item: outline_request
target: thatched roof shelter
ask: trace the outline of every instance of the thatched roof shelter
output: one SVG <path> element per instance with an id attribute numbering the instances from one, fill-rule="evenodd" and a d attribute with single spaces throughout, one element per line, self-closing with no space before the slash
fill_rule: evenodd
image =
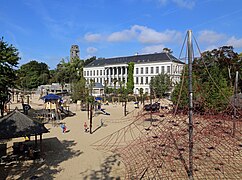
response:
<path id="1" fill-rule="evenodd" d="M 8 139 L 13 138 L 37 135 L 42 135 L 42 133 L 47 133 L 48 131 L 43 124 L 37 121 L 30 118 L 22 113 L 16 109 L 14 111 L 0 119 L 0 140 L 4 139 Z"/>

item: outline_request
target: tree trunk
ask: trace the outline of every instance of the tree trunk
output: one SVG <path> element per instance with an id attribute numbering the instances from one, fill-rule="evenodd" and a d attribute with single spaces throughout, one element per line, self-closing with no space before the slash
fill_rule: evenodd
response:
<path id="1" fill-rule="evenodd" d="M 1 117 L 5 116 L 4 115 L 4 106 L 1 102 L 0 107 L 1 113 Z"/>
<path id="2" fill-rule="evenodd" d="M 93 105 L 91 103 L 90 110 L 90 134 L 92 134 L 92 117 L 93 119 L 92 114 L 92 109 Z"/>
<path id="3" fill-rule="evenodd" d="M 125 98 L 124 111 L 124 116 L 128 115 L 125 113 L 127 113 L 126 108 L 126 106 L 127 102 Z"/>
<path id="4" fill-rule="evenodd" d="M 87 114 L 88 112 L 87 116 L 88 114 L 88 120 L 90 116 L 89 115 L 90 107 L 89 106 L 89 102 L 87 102 Z"/>

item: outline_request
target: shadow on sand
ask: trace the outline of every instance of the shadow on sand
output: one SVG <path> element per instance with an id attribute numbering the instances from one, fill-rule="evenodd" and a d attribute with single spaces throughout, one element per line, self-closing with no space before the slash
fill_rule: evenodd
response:
<path id="1" fill-rule="evenodd" d="M 72 150 L 72 147 L 76 145 L 77 144 L 73 141 L 67 141 L 65 140 L 61 142 L 55 137 L 56 138 L 51 138 L 43 139 L 42 144 L 43 142 L 43 154 L 42 156 L 44 160 L 42 161 L 36 161 L 30 160 L 26 161 L 22 160 L 18 163 L 15 164 L 11 166 L 5 167 L 1 169 L 3 172 L 0 173 L 0 179 L 6 179 L 4 178 L 13 179 L 53 179 L 55 175 L 62 171 L 62 170 L 59 166 L 59 164 L 67 160 L 80 155 L 84 152 L 76 151 Z"/>
<path id="2" fill-rule="evenodd" d="M 112 180 L 120 180 L 120 176 L 111 175 L 111 172 L 114 167 L 119 167 L 120 165 L 120 160 L 118 160 L 119 156 L 120 155 L 116 154 L 114 155 L 108 156 L 101 165 L 100 170 L 94 171 L 93 169 L 90 174 L 83 177 L 84 180 L 95 180 L 99 179 Z"/>

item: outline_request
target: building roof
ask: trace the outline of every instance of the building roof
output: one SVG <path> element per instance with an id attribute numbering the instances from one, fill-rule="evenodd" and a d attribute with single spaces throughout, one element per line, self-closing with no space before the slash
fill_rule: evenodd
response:
<path id="1" fill-rule="evenodd" d="M 50 94 L 46 95 L 40 98 L 43 99 L 45 101 L 58 100 L 62 98 L 62 97 L 55 94 Z"/>
<path id="2" fill-rule="evenodd" d="M 103 83 L 100 83 L 96 82 L 93 88 L 98 89 L 103 89 L 105 87 L 101 84 Z"/>
<path id="3" fill-rule="evenodd" d="M 139 55 L 129 56 L 123 57 L 107 58 L 98 59 L 93 61 L 84 67 L 95 67 L 108 65 L 123 64 L 128 64 L 129 62 L 140 63 L 149 63 L 154 62 L 152 63 L 159 62 L 170 62 L 170 61 L 179 63 L 184 64 L 183 62 L 177 59 L 177 58 L 170 54 L 165 52 L 160 53 L 149 54 Z"/>
<path id="4" fill-rule="evenodd" d="M 49 132 L 42 123 L 39 122 L 30 118 L 22 113 L 16 109 L 14 111 L 0 119 L 0 140 L 3 139 L 8 139 L 12 138 L 23 137 L 33 135 L 38 135 L 40 134 Z"/>

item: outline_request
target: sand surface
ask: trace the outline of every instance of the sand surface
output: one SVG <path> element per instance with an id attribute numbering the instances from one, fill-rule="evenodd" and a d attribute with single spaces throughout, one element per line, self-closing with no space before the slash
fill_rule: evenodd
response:
<path id="1" fill-rule="evenodd" d="M 138 112 L 140 110 L 135 108 L 133 102 L 129 102 L 127 106 L 128 116 L 124 117 L 124 112 L 122 104 L 111 104 L 102 106 L 110 115 L 108 116 L 101 113 L 97 114 L 93 117 L 93 133 L 91 134 L 84 131 L 84 122 L 87 122 L 89 127 L 89 121 L 87 117 L 87 111 L 81 111 L 79 106 L 75 104 L 70 104 L 70 110 L 76 114 L 75 116 L 67 117 L 60 121 L 66 124 L 68 132 L 63 134 L 59 125 L 50 123 L 45 125 L 49 130 L 49 133 L 43 134 L 43 161 L 21 161 L 6 168 L 4 172 L 0 173 L 7 179 L 29 179 L 34 177 L 38 177 L 38 179 L 124 179 L 124 175 L 125 169 L 118 154 L 107 152 L 98 151 L 91 145 L 95 142 L 118 130 L 132 122 L 130 120 L 133 114 Z M 35 109 L 39 109 L 43 108 L 43 100 L 38 100 L 37 94 L 36 96 L 30 99 L 30 105 Z M 23 138 L 17 138 L 8 143 L 9 150 L 11 151 L 11 147 L 14 142 L 23 141 Z M 21 109 L 21 104 L 14 102 L 11 105 L 11 109 L 17 107 Z M 101 118 L 104 124 L 101 128 Z M 32 137 L 30 142 L 34 142 L 34 137 Z"/>

